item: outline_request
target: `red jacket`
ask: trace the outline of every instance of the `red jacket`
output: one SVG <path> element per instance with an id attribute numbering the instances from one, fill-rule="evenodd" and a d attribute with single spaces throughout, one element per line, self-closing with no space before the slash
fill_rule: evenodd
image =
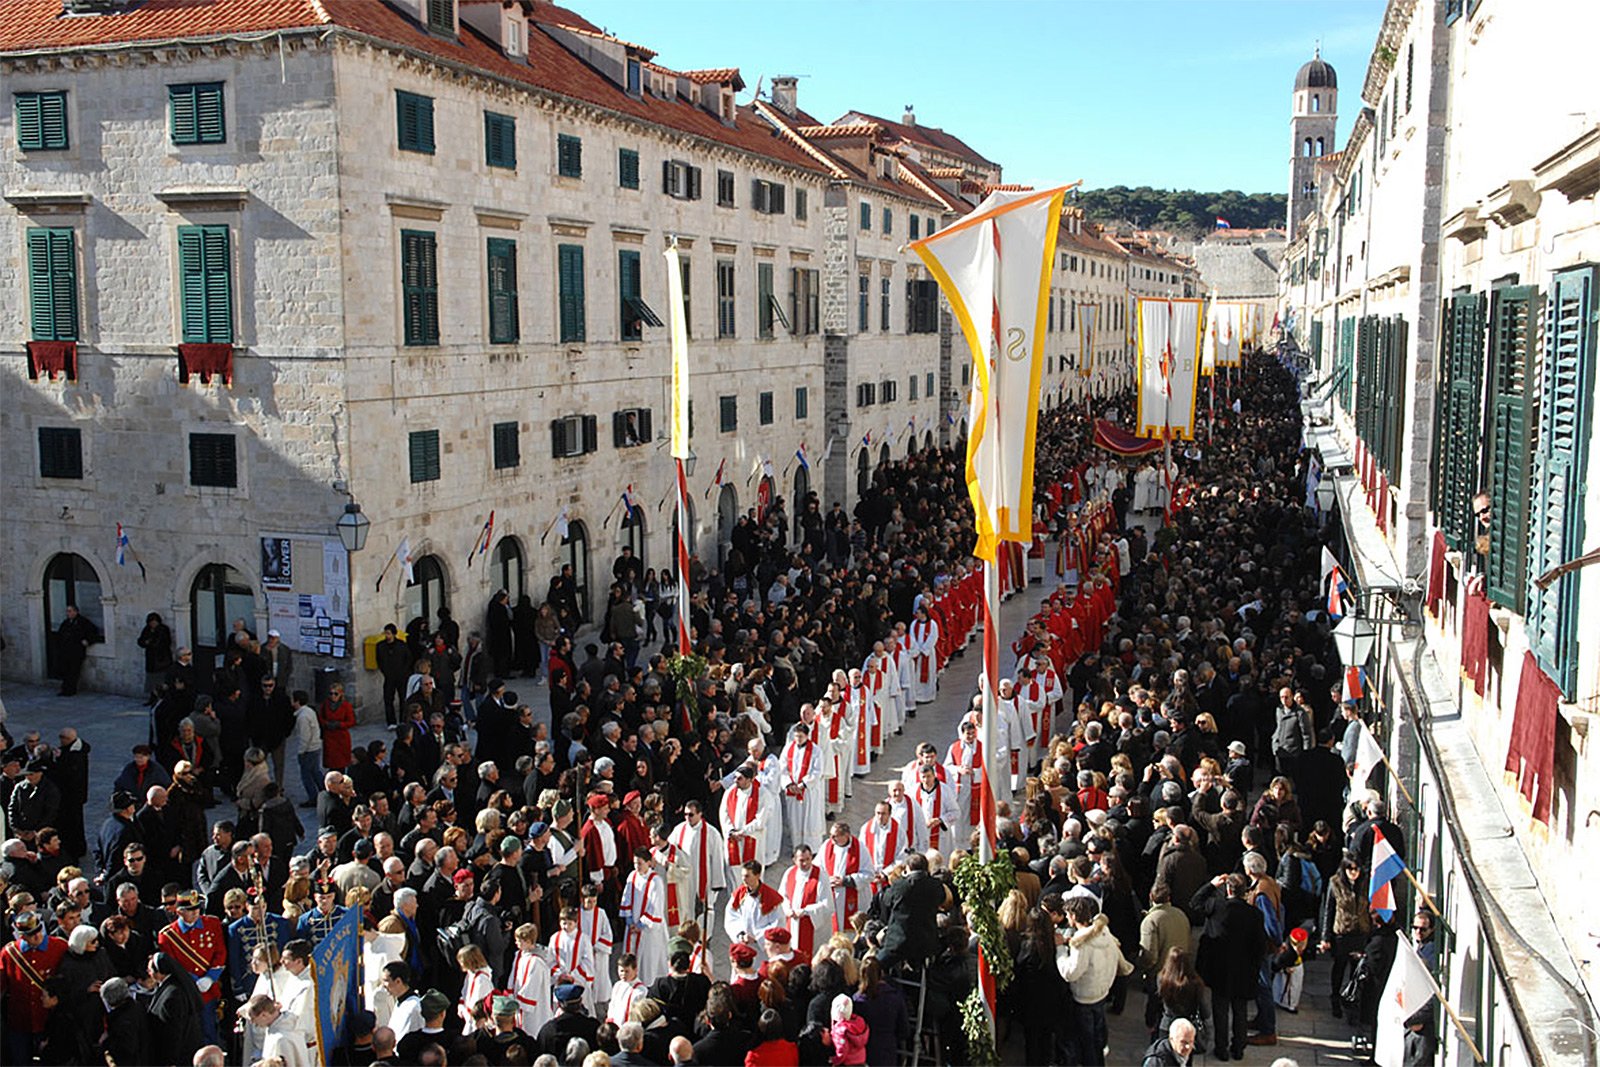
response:
<path id="1" fill-rule="evenodd" d="M 44 1032 L 49 1012 L 42 1004 L 43 986 L 55 972 L 68 950 L 67 941 L 57 937 L 48 937 L 38 950 L 23 953 L 19 941 L 13 939 L 0 948 L 0 994 L 5 1004 L 4 1017 L 6 1027 L 22 1033 L 39 1034 Z"/>
<path id="2" fill-rule="evenodd" d="M 356 725 L 356 718 L 349 701 L 342 701 L 334 707 L 325 699 L 319 710 L 319 721 L 322 731 L 324 767 L 331 770 L 343 770 L 352 763 L 350 730 Z"/>
<path id="3" fill-rule="evenodd" d="M 764 1042 L 748 1052 L 744 1061 L 745 1067 L 799 1067 L 799 1053 L 797 1044 L 781 1038 Z"/>

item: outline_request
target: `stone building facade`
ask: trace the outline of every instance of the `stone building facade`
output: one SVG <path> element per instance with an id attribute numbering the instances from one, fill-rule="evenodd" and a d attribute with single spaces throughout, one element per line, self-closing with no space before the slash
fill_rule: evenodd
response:
<path id="1" fill-rule="evenodd" d="M 1600 871 L 1600 770 L 1587 743 L 1600 689 L 1600 648 L 1579 622 L 1600 614 L 1600 578 L 1582 564 L 1600 516 L 1588 462 L 1596 447 L 1597 359 L 1600 355 L 1600 88 L 1584 72 L 1583 43 L 1600 31 L 1600 13 L 1550 7 L 1392 1 L 1387 6 L 1362 88 L 1362 109 L 1345 144 L 1317 166 L 1317 202 L 1286 250 L 1279 299 L 1313 375 L 1305 406 L 1310 440 L 1330 475 L 1345 533 L 1336 549 L 1350 568 L 1373 639 L 1365 663 L 1381 741 L 1399 779 L 1386 790 L 1411 844 L 1407 861 L 1445 914 L 1439 981 L 1477 1047 L 1500 1062 L 1581 1063 L 1593 1051 L 1600 931 L 1586 887 Z M 1470 1056 L 1454 1029 L 1442 1027 L 1447 1062 Z M 1511 89 L 1504 72 L 1527 70 Z"/>

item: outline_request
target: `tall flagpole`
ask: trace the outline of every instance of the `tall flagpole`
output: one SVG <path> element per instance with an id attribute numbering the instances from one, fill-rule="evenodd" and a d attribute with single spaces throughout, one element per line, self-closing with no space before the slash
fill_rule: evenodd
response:
<path id="1" fill-rule="evenodd" d="M 999 630 L 1001 611 L 998 554 L 1004 545 L 997 537 L 983 563 L 983 675 L 981 744 L 983 755 L 983 791 L 981 814 L 984 825 L 979 836 L 979 859 L 985 863 L 995 856 L 997 816 L 994 777 L 994 753 L 998 726 Z M 998 361 L 1002 333 L 999 297 L 1001 248 L 999 226 L 993 219 L 989 223 L 993 247 L 992 318 L 989 350 L 985 357 L 988 364 L 989 395 L 984 398 L 987 418 L 994 418 L 996 429 L 1000 424 L 998 377 Z M 1001 448 L 992 447 L 988 459 L 991 486 L 1001 486 Z"/>
<path id="2" fill-rule="evenodd" d="M 690 596 L 690 569 L 687 542 L 687 527 L 689 520 L 687 478 L 685 461 L 690 458 L 688 337 L 683 304 L 682 274 L 676 239 L 674 235 L 663 253 L 666 258 L 672 367 L 671 380 L 671 453 L 674 459 L 677 502 L 676 511 L 675 555 L 678 574 L 677 591 L 677 645 L 679 655 L 688 655 L 692 647 L 689 610 Z"/>
<path id="3" fill-rule="evenodd" d="M 688 520 L 687 491 L 685 460 L 681 457 L 674 457 L 677 488 L 676 555 L 678 573 L 677 592 L 677 622 L 678 636 L 677 643 L 679 655 L 687 656 L 691 649 L 689 612 L 690 596 L 690 571 L 686 529 Z"/>

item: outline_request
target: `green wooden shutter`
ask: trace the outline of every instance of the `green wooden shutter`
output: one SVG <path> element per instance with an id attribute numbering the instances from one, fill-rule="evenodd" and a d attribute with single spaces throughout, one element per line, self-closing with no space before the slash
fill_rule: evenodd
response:
<path id="1" fill-rule="evenodd" d="M 78 341 L 78 318 L 75 246 L 75 232 L 70 228 L 31 228 L 27 237 L 28 247 L 32 340 Z"/>
<path id="2" fill-rule="evenodd" d="M 398 147 L 403 150 L 431 154 L 435 152 L 433 113 L 433 98 L 400 90 L 396 90 L 397 109 Z"/>
<path id="3" fill-rule="evenodd" d="M 618 297 L 620 321 L 620 337 L 625 340 L 637 340 L 642 338 L 642 321 L 636 305 L 640 298 L 641 290 L 641 254 L 635 250 L 620 250 L 618 254 Z"/>
<path id="4" fill-rule="evenodd" d="M 414 346 L 436 345 L 439 341 L 439 325 L 436 236 L 428 231 L 401 230 L 403 320 L 404 344 Z"/>
<path id="5" fill-rule="evenodd" d="M 518 467 L 520 463 L 519 423 L 513 421 L 493 424 L 493 461 L 495 469 L 506 469 Z"/>
<path id="6" fill-rule="evenodd" d="M 507 169 L 516 169 L 516 157 L 515 118 L 511 116 L 487 111 L 484 113 L 485 127 L 485 159 L 488 166 Z"/>
<path id="7" fill-rule="evenodd" d="M 519 320 L 516 276 L 516 242 L 507 239 L 489 238 L 487 244 L 488 258 L 490 343 L 515 343 L 519 337 Z"/>
<path id="8" fill-rule="evenodd" d="M 409 434 L 409 452 L 410 482 L 415 483 L 440 480 L 440 437 L 438 429 L 437 430 L 414 431 Z"/>
<path id="9" fill-rule="evenodd" d="M 67 148 L 69 143 L 65 91 L 24 92 L 15 94 L 15 109 L 18 147 L 23 150 L 58 150 Z"/>
<path id="10" fill-rule="evenodd" d="M 1553 277 L 1546 312 L 1543 359 L 1540 370 L 1540 412 L 1538 442 L 1533 461 L 1534 503 L 1529 539 L 1528 575 L 1534 579 L 1583 551 L 1587 462 L 1590 431 L 1596 338 L 1596 267 L 1586 267 L 1560 272 Z M 1579 575 L 1571 571 L 1542 590 L 1535 585 L 1528 587 L 1527 632 L 1537 662 L 1571 699 L 1577 676 L 1577 618 Z"/>
<path id="11" fill-rule="evenodd" d="M 196 87 L 196 106 L 197 132 L 200 143 L 223 143 L 226 139 L 226 125 L 224 104 L 223 87 L 222 83 L 208 83 Z"/>
<path id="12" fill-rule="evenodd" d="M 1437 507 L 1440 525 L 1450 546 L 1459 551 L 1469 550 L 1474 522 L 1470 505 L 1479 483 L 1484 320 L 1484 293 L 1458 293 L 1450 302 L 1442 342 L 1441 363 L 1445 379 L 1438 401 L 1441 414 L 1439 449 L 1435 456 L 1434 473 L 1440 484 Z"/>
<path id="13" fill-rule="evenodd" d="M 1485 567 L 1486 589 L 1490 599 L 1519 613 L 1523 610 L 1529 505 L 1530 461 L 1528 436 L 1532 417 L 1528 362 L 1537 322 L 1539 296 L 1535 286 L 1498 288 L 1492 298 L 1489 394 L 1490 399 L 1489 488 L 1491 499 L 1490 549 Z"/>
<path id="14" fill-rule="evenodd" d="M 233 342 L 230 236 L 227 226 L 180 226 L 178 237 L 181 309 L 181 334 L 183 343 L 229 343 Z"/>
<path id="15" fill-rule="evenodd" d="M 170 133 L 172 143 L 176 145 L 196 144 L 198 140 L 195 91 L 195 85 L 176 85 L 169 87 Z"/>
<path id="16" fill-rule="evenodd" d="M 582 140 L 574 135 L 560 134 L 558 138 L 558 174 L 563 177 L 582 178 Z"/>
<path id="17" fill-rule="evenodd" d="M 455 33 L 454 14 L 452 0 L 427 0 L 426 11 L 426 17 L 428 28 L 435 32 L 450 35 Z"/>
<path id="18" fill-rule="evenodd" d="M 637 151 L 631 149 L 621 148 L 618 154 L 618 164 L 619 186 L 631 189 L 638 189 L 640 185 L 639 155 Z"/>
<path id="19" fill-rule="evenodd" d="M 558 282 L 559 340 L 564 343 L 582 342 L 586 339 L 583 258 L 583 246 L 562 244 L 558 248 Z"/>

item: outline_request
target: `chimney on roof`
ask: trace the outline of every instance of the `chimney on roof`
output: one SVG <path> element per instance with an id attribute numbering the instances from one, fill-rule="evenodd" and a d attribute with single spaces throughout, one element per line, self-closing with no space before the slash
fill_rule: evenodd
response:
<path id="1" fill-rule="evenodd" d="M 902 119 L 902 124 L 909 126 L 916 126 L 916 118 L 911 104 L 906 104 Z"/>
<path id="2" fill-rule="evenodd" d="M 117 13 L 127 7 L 129 0 L 62 0 L 62 15 L 93 15 Z"/>
<path id="3" fill-rule="evenodd" d="M 776 76 L 771 79 L 771 102 L 774 107 L 785 115 L 792 117 L 797 116 L 797 78 L 793 76 Z"/>

